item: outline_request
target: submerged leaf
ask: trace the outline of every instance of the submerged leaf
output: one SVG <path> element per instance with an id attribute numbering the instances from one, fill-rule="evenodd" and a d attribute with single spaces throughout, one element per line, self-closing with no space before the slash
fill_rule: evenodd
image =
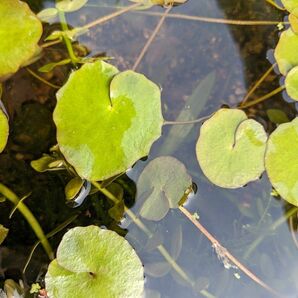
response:
<path id="1" fill-rule="evenodd" d="M 246 115 L 243 111 L 236 109 L 220 109 L 209 119 L 202 125 L 199 138 L 196 147 L 197 158 L 202 170 L 208 179 L 213 183 L 221 187 L 230 188 L 237 188 L 243 186 L 249 182 L 258 179 L 264 170 L 264 158 L 267 136 L 262 125 L 252 119 L 248 119 Z"/>
<path id="2" fill-rule="evenodd" d="M 285 81 L 286 90 L 289 96 L 293 99 L 297 101 L 298 101 L 298 66 L 297 66 L 290 70 L 290 71 L 287 75 Z"/>
<path id="3" fill-rule="evenodd" d="M 92 181 L 104 180 L 125 171 L 141 158 L 147 155 L 153 142 L 160 136 L 163 123 L 161 111 L 160 91 L 158 86 L 140 74 L 130 71 L 119 73 L 115 67 L 102 61 L 87 63 L 80 69 L 72 73 L 68 81 L 57 93 L 57 103 L 54 113 L 54 120 L 57 127 L 57 137 L 59 146 L 67 161 L 73 166 L 80 177 Z"/>
<path id="4" fill-rule="evenodd" d="M 66 12 L 73 12 L 78 10 L 84 6 L 88 1 L 89 0 L 61 0 L 63 1 L 59 1 L 56 5 L 56 8 L 61 11 Z"/>
<path id="5" fill-rule="evenodd" d="M 270 135 L 267 146 L 265 160 L 265 166 L 270 180 L 273 186 L 276 190 L 285 200 L 298 207 L 298 116 L 291 122 L 282 124 Z"/>
<path id="6" fill-rule="evenodd" d="M 283 75 L 286 75 L 293 67 L 298 66 L 298 50 L 297 52 L 298 44 L 298 35 L 293 32 L 291 28 L 290 28 L 283 32 L 282 32 L 278 43 L 275 49 L 274 55 L 280 71 Z"/>
<path id="7" fill-rule="evenodd" d="M 37 16 L 41 21 L 45 22 L 49 22 L 54 21 L 58 14 L 58 10 L 55 8 L 46 8 L 38 13 Z"/>
<path id="8" fill-rule="evenodd" d="M 268 109 L 266 112 L 268 117 L 270 121 L 276 124 L 281 124 L 287 122 L 289 122 L 289 119 L 285 112 L 281 110 L 277 109 Z"/>
<path id="9" fill-rule="evenodd" d="M 0 223 L 0 245 L 2 244 L 5 239 L 7 235 L 9 230 L 2 225 Z"/>
<path id="10" fill-rule="evenodd" d="M 192 183 L 192 180 L 183 164 L 178 160 L 169 156 L 162 156 L 151 161 L 145 168 L 141 174 L 137 182 L 137 200 L 144 202 L 140 210 L 140 215 L 144 218 L 151 220 L 158 221 L 165 217 L 170 208 L 178 208 L 180 200 L 184 197 L 185 193 Z"/>
<path id="11" fill-rule="evenodd" d="M 1 105 L 0 107 L 0 153 L 3 151 L 6 145 L 9 133 L 9 127 L 7 115 L 5 113 L 1 108 Z"/>
<path id="12" fill-rule="evenodd" d="M 0 61 L 0 81 L 5 79 L 17 71 L 21 65 L 23 65 L 37 53 L 39 48 L 37 44 L 42 34 L 42 25 L 40 21 L 29 8 L 27 4 L 18 0 L 1 0 L 0 3 L 0 54 L 1 52 Z"/>
<path id="13" fill-rule="evenodd" d="M 141 262 L 134 250 L 127 241 L 116 233 L 112 231 L 101 229 L 96 226 L 89 226 L 87 227 L 77 227 L 70 230 L 65 234 L 57 250 L 57 258 L 50 263 L 45 279 L 48 294 L 50 298 L 73 297 L 79 298 L 92 297 L 119 298 L 125 297 L 128 298 L 138 298 L 142 297 L 144 285 L 143 267 Z"/>

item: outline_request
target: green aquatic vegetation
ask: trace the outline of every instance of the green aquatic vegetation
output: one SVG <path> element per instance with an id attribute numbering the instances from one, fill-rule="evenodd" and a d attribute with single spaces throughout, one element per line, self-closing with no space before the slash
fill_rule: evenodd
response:
<path id="1" fill-rule="evenodd" d="M 291 12 L 298 8 L 298 4 L 297 0 L 281 0 L 282 3 L 286 9 L 290 12 Z"/>
<path id="2" fill-rule="evenodd" d="M 0 41 L 1 39 L 0 48 L 0 81 L 4 80 L 14 73 L 22 66 L 31 62 L 40 50 L 38 43 L 42 33 L 42 25 L 40 21 L 24 2 L 16 0 L 0 0 Z"/>
<path id="3" fill-rule="evenodd" d="M 6 145 L 9 133 L 9 127 L 7 115 L 5 113 L 1 108 L 1 105 L 0 107 L 0 153 L 3 151 Z"/>
<path id="4" fill-rule="evenodd" d="M 298 207 L 298 164 L 297 160 L 298 156 L 298 116 L 291 122 L 282 124 L 270 135 L 267 146 L 265 160 L 265 166 L 270 180 L 273 186 L 276 190 L 285 200 Z"/>
<path id="5" fill-rule="evenodd" d="M 0 223 L 0 245 L 1 245 L 7 236 L 9 230 L 2 225 Z"/>
<path id="6" fill-rule="evenodd" d="M 281 74 L 285 75 L 294 67 L 298 65 L 298 50 L 297 52 L 298 44 L 298 35 L 294 33 L 292 29 L 290 28 L 281 33 L 279 41 L 275 49 L 274 55 L 278 65 Z"/>
<path id="7" fill-rule="evenodd" d="M 137 196 L 136 200 L 142 203 L 139 213 L 144 218 L 150 220 L 158 221 L 165 217 L 170 209 L 174 209 L 179 207 L 179 202 L 189 194 L 189 188 L 191 190 L 192 180 L 185 167 L 179 160 L 170 156 L 161 156 L 149 162 L 141 174 L 137 182 Z"/>
<path id="8" fill-rule="evenodd" d="M 207 178 L 213 183 L 219 186 L 227 188 L 237 188 L 243 186 L 249 182 L 258 179 L 264 171 L 264 157 L 267 138 L 266 132 L 261 124 L 252 119 L 248 119 L 246 115 L 243 111 L 236 109 L 220 109 L 209 119 L 202 125 L 199 138 L 196 147 L 197 158 L 202 170 Z"/>
<path id="9" fill-rule="evenodd" d="M 119 72 L 115 67 L 102 61 L 87 63 L 78 70 L 72 73 L 66 83 L 57 93 L 57 103 L 54 113 L 54 120 L 57 127 L 57 138 L 59 147 L 68 162 L 73 166 L 80 177 L 92 181 L 104 180 L 125 171 L 141 158 L 147 155 L 152 144 L 161 134 L 163 119 L 161 111 L 160 92 L 159 87 L 142 75 L 131 71 Z"/>
<path id="10" fill-rule="evenodd" d="M 297 101 L 298 101 L 298 66 L 297 66 L 293 68 L 292 68 L 287 75 L 285 81 L 286 90 L 289 96 L 293 99 Z"/>
<path id="11" fill-rule="evenodd" d="M 131 298 L 135 298 L 142 297 L 144 286 L 144 276 L 143 267 L 141 262 L 134 250 L 124 238 L 112 231 L 102 229 L 96 226 L 90 226 L 86 227 L 77 227 L 70 230 L 64 235 L 57 250 L 57 258 L 50 263 L 45 279 L 46 287 L 49 297 L 53 298 L 68 297 L 75 297 L 79 298 L 88 297 L 95 297 L 118 298 L 122 297 Z"/>

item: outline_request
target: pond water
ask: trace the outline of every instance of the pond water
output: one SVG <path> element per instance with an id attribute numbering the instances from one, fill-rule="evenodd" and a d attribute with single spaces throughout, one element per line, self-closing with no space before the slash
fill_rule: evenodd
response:
<path id="1" fill-rule="evenodd" d="M 144 265 L 146 281 L 145 297 L 155 298 L 162 297 L 276 297 L 224 257 L 200 231 L 177 209 L 172 209 L 160 222 L 142 220 L 154 236 L 150 238 L 126 216 L 119 226 L 105 213 L 110 204 L 102 197 L 93 194 L 78 210 L 65 206 L 64 187 L 68 178 L 66 174 L 57 172 L 37 174 L 30 167 L 30 161 L 39 157 L 55 144 L 55 128 L 50 115 L 55 105 L 55 91 L 32 78 L 25 70 L 21 70 L 11 79 L 5 83 L 4 100 L 13 121 L 12 135 L 6 151 L 0 155 L 0 180 L 20 195 L 32 192 L 26 202 L 47 233 L 72 215 L 79 215 L 69 226 L 94 224 L 103 225 L 124 235 L 136 250 Z M 277 43 L 279 31 L 276 25 L 265 25 L 243 26 L 209 22 L 183 16 L 195 16 L 223 19 L 282 21 L 285 15 L 263 0 L 189 0 L 186 4 L 173 8 L 136 69 L 158 84 L 162 90 L 162 103 L 164 119 L 172 121 L 184 110 L 184 120 L 195 119 L 212 113 L 224 105 L 234 107 L 242 101 L 250 88 L 272 64 L 272 49 Z M 298 255 L 297 210 L 275 195 L 266 173 L 257 181 L 237 190 L 222 189 L 209 182 L 202 173 L 195 155 L 195 147 L 201 123 L 191 125 L 165 126 L 161 138 L 155 142 L 147 159 L 139 161 L 119 182 L 124 188 L 126 199 L 134 213 L 138 214 L 140 206 L 133 203 L 136 192 L 143 192 L 133 184 L 147 164 L 156 157 L 166 155 L 174 156 L 185 165 L 197 188 L 185 205 L 186 209 L 198 215 L 200 223 L 236 258 L 255 275 L 283 297 L 298 297 Z M 113 59 L 109 61 L 121 70 L 132 68 L 144 46 L 165 10 L 159 6 L 149 10 L 128 12 L 96 27 L 79 37 L 80 51 L 88 51 L 90 56 L 105 55 Z M 10 228 L 10 236 L 0 249 L 0 278 L 22 278 L 29 284 L 37 280 L 41 281 L 48 261 L 41 248 L 36 251 L 24 275 L 20 274 L 36 238 L 20 214 L 15 213 L 12 221 L 7 218 L 11 205 L 5 202 L 0 210 L 1 223 Z M 268 100 L 245 110 L 247 114 L 262 123 L 269 134 L 277 126 L 268 119 L 267 109 L 281 109 L 291 119 L 297 115 L 297 107 L 283 94 L 277 94 Z M 128 1 L 90 0 L 84 8 L 66 16 L 70 26 L 77 27 L 122 8 Z M 249 99 L 256 99 L 278 87 L 280 82 L 279 74 L 273 71 Z M 167 249 L 185 274 L 195 281 L 194 288 L 166 262 L 158 249 L 161 244 Z M 62 45 L 47 49 L 44 57 L 31 68 L 36 69 L 48 61 L 58 60 L 67 55 Z M 47 78 L 59 85 L 63 83 L 67 74 L 67 66 L 63 66 L 49 73 Z M 52 238 L 53 245 L 58 245 L 65 229 Z M 44 1 L 43 7 L 53 7 L 53 1 Z M 52 24 L 44 31 L 48 32 L 59 25 Z"/>

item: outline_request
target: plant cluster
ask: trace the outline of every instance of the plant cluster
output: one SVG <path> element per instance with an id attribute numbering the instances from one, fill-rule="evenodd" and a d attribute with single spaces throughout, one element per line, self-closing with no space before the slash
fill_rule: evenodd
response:
<path id="1" fill-rule="evenodd" d="M 36 16 L 25 3 L 17 0 L 2 0 L 0 4 L 0 16 L 3 21 L 0 25 L 0 80 L 4 81 L 15 73 L 19 68 L 38 60 L 43 50 L 38 43 L 42 33 L 42 21 L 59 17 L 62 30 L 52 32 L 45 40 L 52 44 L 64 42 L 70 58 L 42 66 L 39 72 L 47 72 L 62 65 L 70 64 L 76 69 L 70 73 L 67 82 L 56 92 L 57 102 L 53 115 L 57 131 L 57 145 L 39 159 L 30 163 L 37 172 L 64 170 L 72 177 L 65 189 L 66 200 L 74 206 L 80 206 L 89 194 L 99 190 L 123 212 L 110 212 L 119 221 L 125 211 L 147 236 L 151 237 L 152 233 L 108 186 L 143 157 L 147 156 L 153 143 L 161 136 L 162 126 L 172 124 L 163 118 L 161 107 L 161 91 L 159 87 L 143 75 L 132 70 L 120 72 L 116 67 L 96 57 L 76 57 L 72 44 L 78 34 L 84 33 L 90 26 L 69 30 L 64 13 L 76 11 L 86 4 L 87 0 L 65 0 L 57 2 L 56 6 L 42 11 Z M 196 147 L 197 159 L 204 174 L 213 184 L 226 188 L 237 188 L 259 178 L 266 169 L 274 189 L 289 203 L 298 206 L 298 118 L 280 125 L 268 138 L 263 126 L 253 119 L 249 119 L 241 109 L 230 109 L 224 108 L 217 111 L 202 124 Z M 29 222 L 51 260 L 45 280 L 49 297 L 96 297 L 94 293 L 103 297 L 141 297 L 144 286 L 143 268 L 140 260 L 128 242 L 114 232 L 93 226 L 74 228 L 65 234 L 59 246 L 54 261 L 51 247 L 39 224 L 23 202 L 10 190 L 0 183 L 0 193 L 14 204 Z M 140 216 L 146 220 L 159 221 L 172 209 L 179 209 L 194 222 L 182 205 L 192 191 L 192 181 L 183 163 L 170 156 L 161 156 L 148 163 L 137 181 L 138 191 L 136 200 L 140 207 Z M 275 57 L 281 73 L 286 76 L 285 83 L 287 92 L 294 100 L 298 100 L 298 37 L 297 28 L 298 6 L 297 1 L 283 0 L 284 5 L 290 12 L 291 27 L 282 33 L 275 51 Z M 0 105 L 0 153 L 4 150 L 9 134 L 8 116 L 5 107 Z M 160 244 L 157 248 L 170 265 L 194 288 L 195 283 L 176 262 L 176 257 L 170 255 Z M 134 1 L 136 6 L 167 5 L 181 4 L 187 1 L 152 1 Z M 7 234 L 7 229 L 0 225 L 0 245 Z M 219 243 L 210 236 L 211 243 L 221 252 Z M 199 290 L 203 296 L 212 297 L 206 290 Z M 257 282 L 271 291 L 269 287 L 255 278 Z M 224 257 L 232 259 L 230 253 L 224 252 Z M 185 125 L 195 123 L 191 121 L 187 123 L 175 123 Z"/>

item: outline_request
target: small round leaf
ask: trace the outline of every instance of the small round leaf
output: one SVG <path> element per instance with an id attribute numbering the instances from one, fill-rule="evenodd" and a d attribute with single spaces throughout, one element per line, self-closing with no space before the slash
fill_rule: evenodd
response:
<path id="1" fill-rule="evenodd" d="M 286 90 L 289 96 L 293 99 L 297 101 L 298 101 L 298 66 L 297 66 L 290 70 L 290 71 L 287 75 L 285 81 Z"/>
<path id="2" fill-rule="evenodd" d="M 8 119 L 6 115 L 2 110 L 0 107 L 0 153 L 3 151 L 6 145 L 9 133 L 9 128 Z"/>
<path id="3" fill-rule="evenodd" d="M 281 124 L 269 137 L 266 151 L 265 162 L 265 166 L 270 180 L 273 186 L 276 190 L 285 200 L 298 207 L 298 116 L 292 122 Z"/>
<path id="4" fill-rule="evenodd" d="M 226 188 L 237 188 L 243 186 L 249 182 L 258 179 L 264 170 L 264 158 L 267 136 L 262 125 L 252 119 L 248 119 L 246 115 L 243 111 L 236 109 L 220 109 L 209 119 L 202 125 L 199 138 L 196 147 L 197 158 L 203 172 L 210 181 L 216 185 Z"/>
<path id="5" fill-rule="evenodd" d="M 162 156 L 150 161 L 141 174 L 137 182 L 137 200 L 144 202 L 140 210 L 140 215 L 144 218 L 151 220 L 158 221 L 165 217 L 170 208 L 179 208 L 179 203 L 184 196 L 186 191 L 192 185 L 192 180 L 185 167 L 179 160 L 169 156 Z"/>
<path id="6" fill-rule="evenodd" d="M 57 258 L 50 263 L 45 279 L 46 287 L 49 297 L 53 298 L 70 297 L 83 298 L 87 297 L 124 298 L 138 298 L 142 297 L 144 285 L 143 267 L 141 262 L 134 250 L 127 241 L 116 233 L 112 231 L 101 229 L 96 226 L 90 226 L 86 227 L 77 227 L 70 230 L 65 234 L 57 250 Z"/>
<path id="7" fill-rule="evenodd" d="M 293 32 L 291 28 L 290 28 L 285 31 L 281 33 L 280 38 L 275 50 L 274 54 L 281 74 L 286 75 L 293 67 L 298 66 L 298 50 L 297 52 L 298 44 L 298 35 Z"/>
<path id="8" fill-rule="evenodd" d="M 60 149 L 69 163 L 75 168 L 80 177 L 92 181 L 103 180 L 123 172 L 129 168 L 139 159 L 147 155 L 153 142 L 160 136 L 163 122 L 161 111 L 160 91 L 159 87 L 142 75 L 131 71 L 119 73 L 117 69 L 111 65 L 101 61 L 87 63 L 80 69 L 72 73 L 68 81 L 57 93 L 57 105 L 54 112 L 54 120 L 57 127 L 57 138 Z"/>
<path id="9" fill-rule="evenodd" d="M 9 231 L 9 230 L 2 225 L 0 223 L 0 245 L 1 245 L 7 236 L 7 235 Z"/>
<path id="10" fill-rule="evenodd" d="M 39 51 L 38 42 L 42 33 L 42 25 L 40 21 L 29 8 L 27 4 L 18 0 L 0 0 L 0 54 L 0 81 L 5 79 L 17 71 L 20 67 L 33 58 L 33 56 Z"/>

